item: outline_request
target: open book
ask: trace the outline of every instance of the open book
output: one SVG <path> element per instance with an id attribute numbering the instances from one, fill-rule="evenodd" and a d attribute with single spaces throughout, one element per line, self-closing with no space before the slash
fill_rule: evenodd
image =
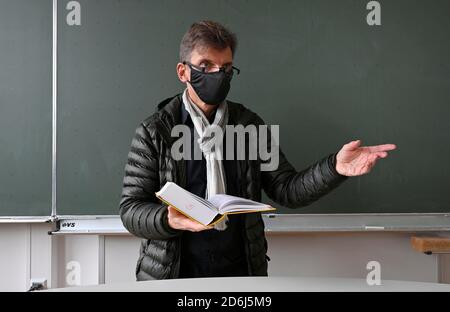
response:
<path id="1" fill-rule="evenodd" d="M 269 205 L 242 198 L 224 194 L 218 194 L 213 196 L 207 200 L 187 191 L 176 184 L 172 182 L 167 182 L 156 195 L 159 199 L 167 204 L 172 206 L 177 210 L 191 219 L 200 223 L 206 226 L 213 225 L 221 220 L 225 215 L 229 214 L 244 213 L 259 212 L 275 210 L 276 209 Z"/>

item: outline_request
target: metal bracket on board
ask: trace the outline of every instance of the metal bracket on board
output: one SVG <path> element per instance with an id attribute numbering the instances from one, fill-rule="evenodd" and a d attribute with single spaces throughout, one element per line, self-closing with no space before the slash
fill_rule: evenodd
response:
<path id="1" fill-rule="evenodd" d="M 432 232 L 436 231 L 441 232 L 450 231 L 450 214 L 446 213 L 427 213 L 423 214 L 413 213 L 387 213 L 383 214 L 265 214 L 263 217 L 267 232 L 362 232 L 375 231 L 384 232 L 388 231 L 393 232 Z"/>
<path id="2" fill-rule="evenodd" d="M 450 232 L 450 214 L 332 214 L 262 214 L 265 225 L 265 232 L 270 233 L 311 232 L 428 232 Z M 117 216 L 60 216 L 53 218 L 56 222 L 56 230 L 51 232 L 51 234 L 84 234 L 129 235 L 129 232 L 124 228 L 121 218 Z"/>
<path id="3" fill-rule="evenodd" d="M 125 229 L 119 216 L 59 216 L 56 222 L 56 230 L 49 233 L 53 235 L 68 234 L 106 234 L 110 235 L 119 234 L 129 234 L 129 232 Z"/>
<path id="4" fill-rule="evenodd" d="M 15 216 L 13 217 L 0 217 L 0 223 L 51 223 L 53 222 L 51 217 L 41 216 Z"/>

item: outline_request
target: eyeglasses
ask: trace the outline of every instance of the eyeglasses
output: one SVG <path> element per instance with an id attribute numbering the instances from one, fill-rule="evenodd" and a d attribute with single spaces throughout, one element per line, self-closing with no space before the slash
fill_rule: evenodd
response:
<path id="1" fill-rule="evenodd" d="M 216 65 L 210 64 L 205 65 L 207 66 L 198 66 L 191 63 L 187 61 L 183 61 L 183 65 L 188 65 L 193 69 L 200 72 L 205 73 L 212 73 L 221 71 L 231 75 L 235 74 L 239 75 L 241 70 L 231 64 L 220 67 Z"/>

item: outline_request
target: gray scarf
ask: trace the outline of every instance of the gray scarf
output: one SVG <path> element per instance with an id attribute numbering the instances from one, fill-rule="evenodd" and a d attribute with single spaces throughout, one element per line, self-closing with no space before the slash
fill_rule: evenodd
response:
<path id="1" fill-rule="evenodd" d="M 222 146 L 223 140 L 223 136 L 228 120 L 228 107 L 225 101 L 218 105 L 214 120 L 211 125 L 208 120 L 200 108 L 195 105 L 190 99 L 186 89 L 183 94 L 183 103 L 193 122 L 196 131 L 199 137 L 198 142 L 200 148 L 206 160 L 207 187 L 206 194 L 206 199 L 216 194 L 226 194 L 226 178 L 223 163 L 223 150 Z M 228 218 L 226 217 L 220 222 L 213 227 L 218 230 L 226 230 Z"/>

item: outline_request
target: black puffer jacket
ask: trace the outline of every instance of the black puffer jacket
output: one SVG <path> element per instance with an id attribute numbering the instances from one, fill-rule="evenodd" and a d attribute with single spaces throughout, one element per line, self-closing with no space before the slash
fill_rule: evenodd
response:
<path id="1" fill-rule="evenodd" d="M 171 129 L 180 122 L 181 95 L 177 95 L 160 103 L 157 112 L 143 121 L 137 129 L 133 139 L 125 168 L 122 196 L 120 203 L 120 213 L 122 221 L 127 230 L 134 235 L 143 238 L 136 270 L 137 280 L 178 278 L 180 255 L 180 240 L 182 231 L 169 228 L 167 216 L 167 207 L 156 198 L 155 193 L 168 181 L 172 181 L 184 187 L 186 182 L 184 160 L 176 161 L 170 155 L 171 145 L 177 138 L 171 138 Z M 238 182 L 240 190 L 240 196 L 257 201 L 261 200 L 262 188 L 270 198 L 281 205 L 294 208 L 304 206 L 318 199 L 347 179 L 335 171 L 335 154 L 330 155 L 301 172 L 295 170 L 280 151 L 279 165 L 277 171 L 260 171 L 261 160 L 237 160 Z M 244 241 L 250 275 L 267 275 L 267 242 L 265 238 L 263 219 L 259 213 L 245 214 Z M 250 124 L 259 125 L 264 124 L 261 118 L 241 104 L 229 102 L 229 124 L 234 125 L 241 124 L 245 126 Z"/>

